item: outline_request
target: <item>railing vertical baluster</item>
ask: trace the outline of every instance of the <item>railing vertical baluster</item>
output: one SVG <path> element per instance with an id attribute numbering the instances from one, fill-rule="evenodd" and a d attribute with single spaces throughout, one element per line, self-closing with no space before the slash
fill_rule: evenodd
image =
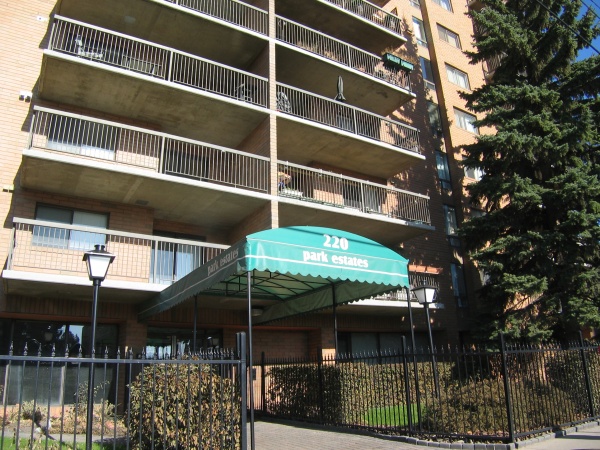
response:
<path id="1" fill-rule="evenodd" d="M 504 385 L 504 390 L 506 402 L 506 410 L 508 426 L 509 440 L 510 444 L 515 442 L 515 425 L 513 415 L 513 409 L 509 375 L 509 371 L 507 366 L 506 349 L 504 337 L 504 333 L 500 333 L 500 352 Z"/>
<path id="2" fill-rule="evenodd" d="M 324 388 L 323 359 L 322 352 L 320 352 L 317 356 L 318 383 L 319 390 L 318 391 L 318 398 L 319 418 L 321 424 L 325 424 L 324 405 L 323 392 Z"/>
<path id="3" fill-rule="evenodd" d="M 585 343 L 583 339 L 583 335 L 581 331 L 579 331 L 579 336 L 580 353 L 583 365 L 584 371 L 585 383 L 589 405 L 590 417 L 596 417 L 596 412 L 593 395 L 593 390 L 590 377 L 589 366 L 587 359 L 586 352 Z"/>

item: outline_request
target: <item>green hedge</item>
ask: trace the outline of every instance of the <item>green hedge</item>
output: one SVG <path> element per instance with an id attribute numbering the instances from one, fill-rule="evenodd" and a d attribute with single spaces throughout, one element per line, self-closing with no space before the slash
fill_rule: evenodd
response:
<path id="1" fill-rule="evenodd" d="M 153 364 L 144 368 L 142 372 L 130 386 L 131 411 L 128 418 L 134 449 L 153 448 L 157 450 L 212 448 L 239 448 L 240 428 L 240 415 L 239 406 L 241 402 L 238 391 L 230 379 L 221 377 L 214 372 L 209 365 Z"/>
<path id="2" fill-rule="evenodd" d="M 345 362 L 336 364 L 312 364 L 275 366 L 268 370 L 267 376 L 269 380 L 267 411 L 271 414 L 281 417 L 332 424 L 373 427 L 373 410 L 387 408 L 393 410 L 406 403 L 404 377 L 402 373 L 402 366 Z M 384 421 L 380 425 L 387 425 Z"/>

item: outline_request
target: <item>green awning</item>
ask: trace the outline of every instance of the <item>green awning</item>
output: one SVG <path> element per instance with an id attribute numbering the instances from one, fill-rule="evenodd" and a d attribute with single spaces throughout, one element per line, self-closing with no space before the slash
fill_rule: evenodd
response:
<path id="1" fill-rule="evenodd" d="M 247 272 L 252 271 L 252 299 L 272 300 L 273 304 L 265 309 L 262 315 L 255 319 L 255 323 L 263 323 L 299 314 L 307 313 L 337 305 L 371 297 L 409 286 L 407 260 L 392 250 L 370 239 L 340 230 L 320 227 L 299 226 L 266 230 L 250 235 L 164 290 L 154 298 L 142 305 L 138 316 L 143 319 L 169 309 L 195 295 L 203 295 L 244 298 L 247 294 Z"/>

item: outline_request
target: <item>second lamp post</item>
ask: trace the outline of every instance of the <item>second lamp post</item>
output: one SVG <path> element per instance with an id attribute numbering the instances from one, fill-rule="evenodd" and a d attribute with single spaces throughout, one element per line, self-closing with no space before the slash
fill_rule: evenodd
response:
<path id="1" fill-rule="evenodd" d="M 432 370 L 434 378 L 435 390 L 436 396 L 439 396 L 439 380 L 435 356 L 430 317 L 429 310 L 429 305 L 435 301 L 437 296 L 437 289 L 435 286 L 427 285 L 424 285 L 413 288 L 412 290 L 415 294 L 419 303 L 425 307 L 427 323 L 428 328 L 431 357 Z"/>

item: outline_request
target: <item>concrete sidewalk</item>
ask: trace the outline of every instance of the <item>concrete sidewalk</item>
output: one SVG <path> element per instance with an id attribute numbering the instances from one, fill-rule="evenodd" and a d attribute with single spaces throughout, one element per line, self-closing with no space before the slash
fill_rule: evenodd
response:
<path id="1" fill-rule="evenodd" d="M 313 428 L 298 424 L 286 424 L 259 421 L 255 423 L 255 450 L 377 450 L 423 450 L 424 447 L 381 438 L 336 431 L 332 431 L 319 428 Z M 248 447 L 250 450 L 250 433 L 248 433 Z"/>
<path id="2" fill-rule="evenodd" d="M 383 436 L 378 437 L 309 426 L 304 424 L 292 423 L 287 424 L 265 421 L 255 421 L 255 450 L 422 450 L 426 448 L 442 448 L 480 450 L 489 450 L 514 448 L 530 450 L 600 450 L 600 422 L 592 422 L 538 438 L 522 441 L 515 444 L 469 444 L 419 441 L 418 445 Z M 251 443 L 249 432 L 248 437 L 248 449 Z"/>
<path id="3" fill-rule="evenodd" d="M 523 442 L 518 444 L 517 448 L 524 448 L 527 450 L 600 450 L 600 422 L 597 421 L 588 423 L 542 437 Z"/>

